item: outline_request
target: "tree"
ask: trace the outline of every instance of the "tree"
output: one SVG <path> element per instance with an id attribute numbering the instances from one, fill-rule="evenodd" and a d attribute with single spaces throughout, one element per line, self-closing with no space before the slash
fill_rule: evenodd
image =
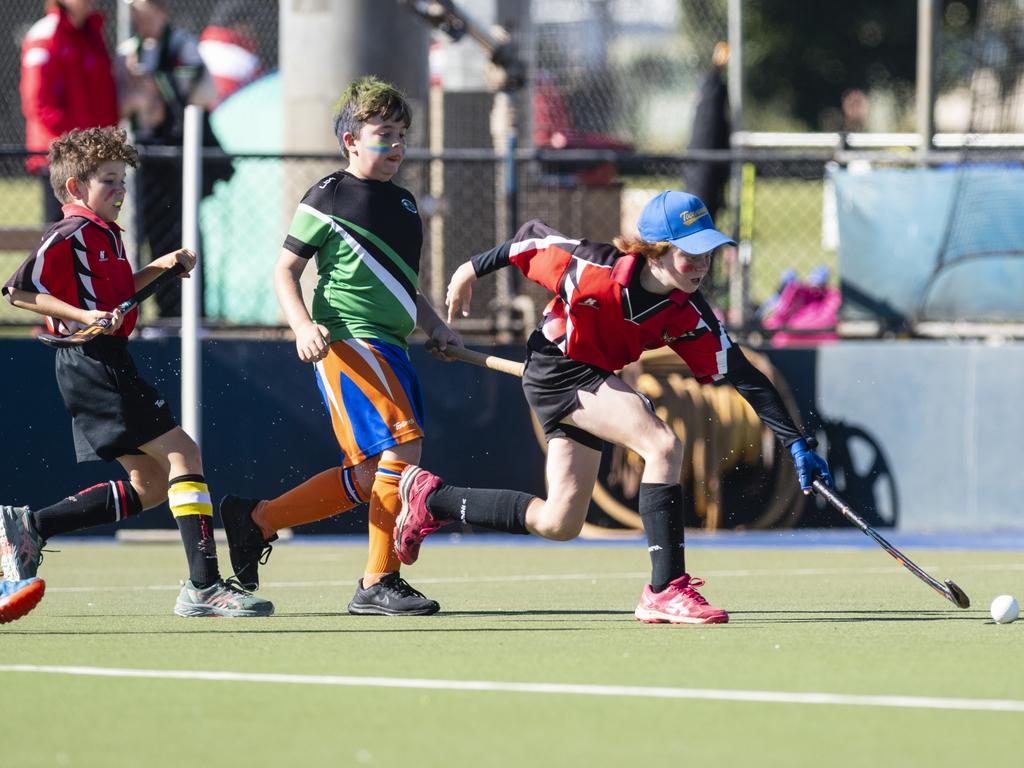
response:
<path id="1" fill-rule="evenodd" d="M 917 3 L 906 0 L 861 0 L 855 3 L 821 2 L 817 0 L 760 0 L 755 3 L 744 3 L 744 65 L 748 98 L 754 108 L 792 116 L 811 129 L 822 129 L 824 114 L 840 105 L 844 93 L 854 88 L 866 91 L 879 88 L 908 93 L 913 91 L 916 75 Z M 966 10 L 972 22 L 976 15 L 977 0 L 946 0 L 939 11 L 943 18 L 948 6 L 958 6 L 958 11 Z M 949 43 L 960 41 L 971 29 L 963 25 L 943 32 Z M 905 106 L 913 110 L 912 100 Z"/>

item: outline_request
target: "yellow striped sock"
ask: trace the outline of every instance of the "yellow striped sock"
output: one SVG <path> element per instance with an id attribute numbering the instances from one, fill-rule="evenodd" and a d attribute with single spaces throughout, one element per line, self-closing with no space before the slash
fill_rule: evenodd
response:
<path id="1" fill-rule="evenodd" d="M 213 536 L 213 508 L 208 487 L 203 476 L 196 474 L 172 478 L 169 483 L 168 502 L 179 529 L 189 565 L 190 579 L 195 587 L 203 589 L 220 579 L 215 542 Z"/>
<path id="2" fill-rule="evenodd" d="M 168 500 L 172 513 L 176 518 L 191 515 L 206 515 L 212 517 L 213 512 L 212 502 L 207 484 L 201 480 L 183 480 L 179 479 L 171 482 L 168 491 Z"/>

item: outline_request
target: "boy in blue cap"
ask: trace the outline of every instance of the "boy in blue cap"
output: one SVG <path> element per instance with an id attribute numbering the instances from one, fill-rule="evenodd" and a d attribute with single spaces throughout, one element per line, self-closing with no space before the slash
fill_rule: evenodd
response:
<path id="1" fill-rule="evenodd" d="M 406 467 L 399 482 L 402 507 L 394 532 L 396 553 L 405 564 L 416 561 L 423 537 L 455 520 L 510 533 L 532 534 L 555 540 L 574 539 L 581 531 L 598 476 L 602 447 L 605 441 L 624 446 L 645 459 L 638 501 L 652 563 L 652 576 L 634 613 L 638 620 L 649 623 L 727 623 L 728 613 L 709 604 L 697 590 L 705 582 L 688 574 L 684 561 L 683 497 L 680 482 L 683 447 L 673 429 L 655 414 L 651 403 L 614 373 L 639 358 L 643 350 L 669 346 L 684 360 L 700 383 L 729 380 L 792 454 L 802 490 L 808 494 L 815 475 L 832 485 L 827 462 L 808 447 L 770 381 L 754 367 L 732 341 L 699 290 L 715 248 L 734 241 L 715 229 L 705 205 L 694 195 L 666 190 L 647 204 L 638 222 L 639 237 L 619 237 L 610 245 L 565 237 L 538 220 L 527 222 L 513 238 L 463 263 L 451 279 L 447 292 L 448 319 L 468 315 L 473 283 L 479 277 L 511 264 L 556 294 L 529 340 L 522 388 L 547 437 L 547 500 L 515 491 L 453 487 L 419 466 Z"/>

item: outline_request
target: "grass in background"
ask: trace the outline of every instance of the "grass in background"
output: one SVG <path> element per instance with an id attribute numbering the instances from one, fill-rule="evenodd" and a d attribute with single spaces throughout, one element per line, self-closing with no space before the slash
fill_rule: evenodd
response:
<path id="1" fill-rule="evenodd" d="M 631 617 L 649 565 L 642 545 L 453 546 L 437 540 L 425 545 L 420 563 L 404 572 L 408 580 L 444 605 L 441 615 L 417 618 L 353 617 L 343 613 L 366 555 L 364 545 L 279 545 L 265 570 L 262 594 L 276 602 L 277 616 L 258 620 L 187 620 L 170 615 L 184 563 L 179 545 L 59 544 L 42 566 L 49 592 L 34 614 L 0 629 L 1 664 L 346 676 L 398 679 L 482 681 L 981 699 L 1024 700 L 1024 677 L 1019 662 L 1023 623 L 997 627 L 987 618 L 987 603 L 996 593 L 1013 592 L 1022 580 L 1021 552 L 907 552 L 922 566 L 958 581 L 977 603 L 966 612 L 952 608 L 878 550 L 690 549 L 689 568 L 709 581 L 703 593 L 732 612 L 732 624 L 707 627 L 647 626 Z M 894 765 L 911 766 L 1018 765 L 1024 738 L 1020 713 L 508 692 L 407 689 L 381 682 L 380 686 L 139 679 L 0 671 L 5 702 L 3 764 L 12 766 L 349 765 L 406 766 L 618 766 L 665 760 L 693 765 L 830 766 Z"/>
<path id="2" fill-rule="evenodd" d="M 0 228 L 25 228 L 39 226 L 42 216 L 41 184 L 36 178 L 0 178 Z M 4 283 L 14 272 L 27 255 L 23 251 L 0 251 L 0 284 Z M 6 300 L 0 300 L 0 325 L 13 323 L 24 324 L 31 321 L 31 317 L 25 312 L 12 307 Z M 17 329 L 20 334 L 26 329 Z"/>

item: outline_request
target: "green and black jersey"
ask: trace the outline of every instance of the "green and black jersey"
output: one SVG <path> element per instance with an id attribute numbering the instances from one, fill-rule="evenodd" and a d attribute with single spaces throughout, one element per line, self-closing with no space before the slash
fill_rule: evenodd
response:
<path id="1" fill-rule="evenodd" d="M 303 258 L 316 257 L 318 281 L 312 305 L 312 320 L 328 328 L 332 340 L 351 338 L 369 338 L 380 339 L 407 348 L 407 338 L 415 328 L 419 263 L 423 237 L 422 224 L 413 194 L 393 183 L 360 179 L 344 171 L 338 171 L 323 179 L 308 190 L 297 208 L 283 247 Z"/>

